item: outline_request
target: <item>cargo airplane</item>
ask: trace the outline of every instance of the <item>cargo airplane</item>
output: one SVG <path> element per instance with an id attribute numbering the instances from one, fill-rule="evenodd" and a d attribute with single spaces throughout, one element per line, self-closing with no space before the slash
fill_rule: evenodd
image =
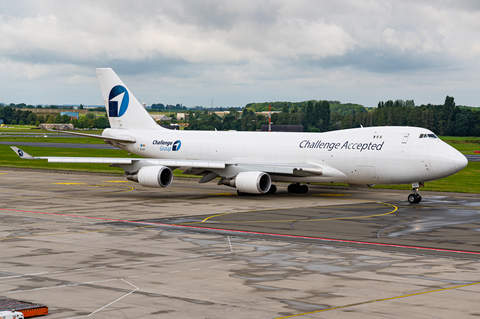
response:
<path id="1" fill-rule="evenodd" d="M 255 194 L 276 193 L 277 187 L 271 182 L 289 182 L 288 193 L 308 193 L 307 183 L 346 183 L 354 185 L 395 184 L 412 184 L 412 192 L 408 197 L 409 203 L 419 203 L 421 199 L 418 188 L 422 183 L 443 178 L 456 173 L 465 168 L 468 162 L 465 156 L 439 139 L 434 133 L 427 129 L 415 127 L 366 127 L 319 133 L 254 132 L 169 130 L 158 125 L 111 68 L 98 68 L 96 71 L 108 116 L 110 127 L 98 135 L 70 132 L 66 133 L 102 139 L 107 143 L 119 148 L 139 155 L 144 158 L 55 157 L 34 157 L 12 146 L 22 159 L 46 159 L 50 162 L 75 163 L 106 163 L 124 170 L 128 179 L 149 187 L 169 187 L 173 179 L 172 169 L 180 168 L 186 174 L 202 176 L 198 182 L 205 183 L 218 178 L 218 183 L 236 188 L 239 194 Z"/>

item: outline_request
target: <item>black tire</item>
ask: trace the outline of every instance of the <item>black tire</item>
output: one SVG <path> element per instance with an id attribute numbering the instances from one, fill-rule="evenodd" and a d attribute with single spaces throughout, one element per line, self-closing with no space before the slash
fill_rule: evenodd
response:
<path id="1" fill-rule="evenodd" d="M 408 197 L 408 202 L 411 204 L 417 203 L 416 199 L 417 201 L 417 199 L 415 194 L 410 194 Z"/>
<path id="2" fill-rule="evenodd" d="M 417 199 L 416 203 L 420 203 L 422 199 L 421 195 L 419 194 L 417 195 Z"/>
<path id="3" fill-rule="evenodd" d="M 291 184 L 287 187 L 287 191 L 290 193 L 296 193 L 296 184 Z"/>
<path id="4" fill-rule="evenodd" d="M 274 185 L 272 184 L 268 192 L 266 193 L 271 194 L 275 194 L 277 190 L 277 189 L 276 185 Z"/>
<path id="5" fill-rule="evenodd" d="M 308 193 L 308 186 L 306 185 L 301 185 L 300 188 L 301 192 L 300 190 L 300 193 Z"/>

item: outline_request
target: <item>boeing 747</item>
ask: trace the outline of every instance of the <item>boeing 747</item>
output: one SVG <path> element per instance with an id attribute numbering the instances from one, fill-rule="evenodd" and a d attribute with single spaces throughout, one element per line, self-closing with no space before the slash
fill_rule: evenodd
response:
<path id="1" fill-rule="evenodd" d="M 239 194 L 256 194 L 275 193 L 277 188 L 272 182 L 289 182 L 288 193 L 308 193 L 307 183 L 346 183 L 358 185 L 391 184 L 412 184 L 412 193 L 407 197 L 410 203 L 419 203 L 421 199 L 418 188 L 422 183 L 447 177 L 465 168 L 468 162 L 465 156 L 441 140 L 431 130 L 415 127 L 368 127 L 317 133 L 210 131 L 170 130 L 160 127 L 138 101 L 112 69 L 99 67 L 96 71 L 111 128 L 106 129 L 99 135 L 69 132 L 73 134 L 103 139 L 107 143 L 119 148 L 139 155 L 144 158 L 55 157 L 34 157 L 13 146 L 13 150 L 23 159 L 46 159 L 50 162 L 77 163 L 106 163 L 124 170 L 128 179 L 149 187 L 169 187 L 173 179 L 172 170 L 179 168 L 186 174 L 203 176 L 198 181 L 204 183 L 218 178 L 218 183 L 236 188 Z"/>

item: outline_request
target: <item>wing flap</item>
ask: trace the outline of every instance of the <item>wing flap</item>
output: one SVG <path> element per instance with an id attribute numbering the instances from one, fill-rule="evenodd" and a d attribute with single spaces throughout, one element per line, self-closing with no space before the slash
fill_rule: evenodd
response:
<path id="1" fill-rule="evenodd" d="M 127 136 L 110 137 L 101 135 L 91 134 L 82 133 L 76 132 L 66 131 L 52 130 L 48 130 L 54 132 L 59 133 L 59 132 L 67 134 L 80 136 L 93 138 L 102 139 L 105 141 L 110 141 L 124 143 L 130 144 L 136 142 L 135 138 Z"/>
<path id="2" fill-rule="evenodd" d="M 159 165 L 173 167 L 185 167 L 194 168 L 217 169 L 224 169 L 227 163 L 221 162 L 213 162 L 194 160 L 178 160 L 156 159 L 143 159 L 149 163 L 155 165 Z"/>
<path id="3" fill-rule="evenodd" d="M 255 164 L 253 165 L 249 163 L 241 164 L 228 164 L 237 166 L 243 171 L 260 171 L 271 174 L 288 175 L 299 177 L 315 176 L 334 177 L 344 178 L 346 174 L 324 163 L 321 165 L 308 163 L 290 164 Z"/>
<path id="4" fill-rule="evenodd" d="M 123 158 L 110 158 L 90 157 L 39 157 L 35 159 L 47 159 L 49 163 L 85 163 L 106 164 L 131 164 L 135 159 Z"/>
<path id="5" fill-rule="evenodd" d="M 283 166 L 279 165 L 266 165 L 260 164 L 256 165 L 246 164 L 234 164 L 237 166 L 241 167 L 242 170 L 249 171 L 259 171 L 267 173 L 288 174 L 293 174 L 294 171 L 294 167 Z"/>

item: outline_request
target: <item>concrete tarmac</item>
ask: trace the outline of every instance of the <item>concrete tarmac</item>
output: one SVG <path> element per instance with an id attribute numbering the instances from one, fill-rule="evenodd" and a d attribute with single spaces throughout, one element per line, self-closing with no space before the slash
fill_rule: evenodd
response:
<path id="1" fill-rule="evenodd" d="M 114 175 L 72 174 L 0 169 L 0 236 L 1 240 L 0 279 L 0 296 L 45 304 L 51 309 L 48 318 L 383 318 L 466 318 L 480 315 L 478 300 L 480 296 L 480 219 L 478 195 L 422 192 L 423 201 L 417 205 L 407 204 L 408 191 L 335 188 L 311 186 L 308 194 L 287 194 L 285 184 L 280 184 L 277 195 L 255 196 L 237 196 L 235 190 L 215 183 L 199 184 L 194 180 L 175 180 L 171 187 L 164 189 L 147 188 Z"/>

